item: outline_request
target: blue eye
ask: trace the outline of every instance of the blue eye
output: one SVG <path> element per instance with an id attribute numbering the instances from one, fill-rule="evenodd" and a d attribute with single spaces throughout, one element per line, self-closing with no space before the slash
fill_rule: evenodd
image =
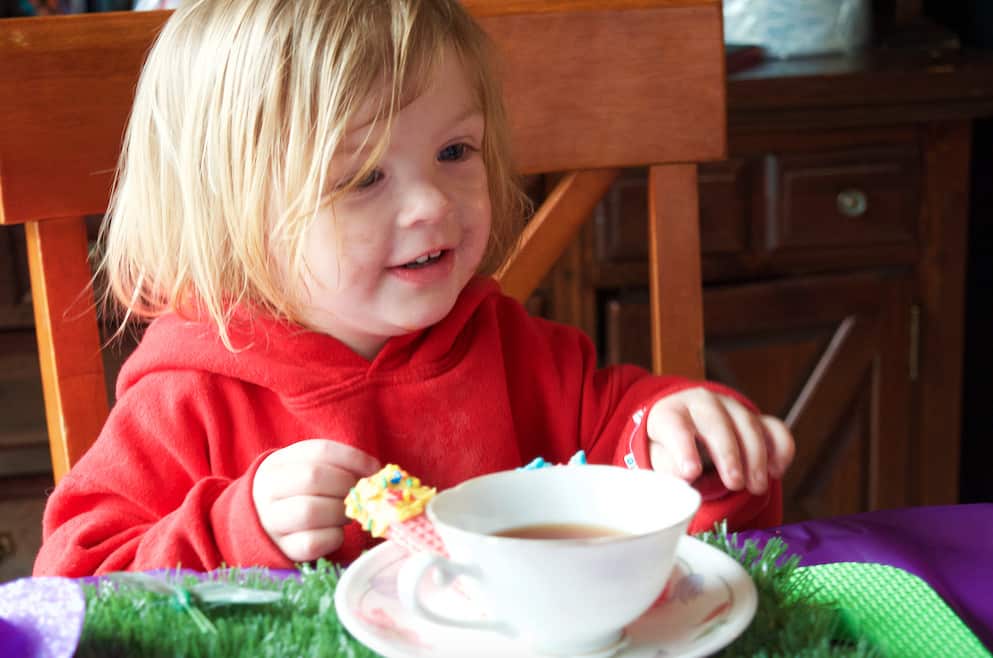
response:
<path id="1" fill-rule="evenodd" d="M 355 183 L 355 187 L 358 189 L 364 189 L 370 187 L 383 178 L 383 173 L 377 169 L 372 171 L 363 179 Z"/>
<path id="2" fill-rule="evenodd" d="M 440 151 L 438 158 L 441 161 L 459 161 L 465 158 L 466 152 L 469 148 L 465 143 L 457 143 L 446 147 Z"/>

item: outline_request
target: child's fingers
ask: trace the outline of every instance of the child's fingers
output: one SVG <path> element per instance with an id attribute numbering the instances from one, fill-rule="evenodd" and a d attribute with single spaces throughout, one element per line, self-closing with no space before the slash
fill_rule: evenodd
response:
<path id="1" fill-rule="evenodd" d="M 345 515 L 343 499 L 339 498 L 303 495 L 272 501 L 266 506 L 263 526 L 272 535 L 289 535 L 295 533 L 343 526 L 350 521 Z"/>
<path id="2" fill-rule="evenodd" d="M 759 418 L 748 409 L 736 401 L 728 398 L 722 398 L 725 403 L 725 407 L 734 424 L 734 430 L 737 434 L 739 441 L 738 448 L 743 460 L 742 469 L 747 488 L 752 493 L 758 495 L 766 491 L 768 484 L 767 442 L 765 429 Z"/>
<path id="3" fill-rule="evenodd" d="M 662 443 L 655 441 L 649 441 L 649 449 L 651 465 L 652 470 L 659 472 L 668 473 L 681 478 L 682 473 L 673 455 Z M 688 479 L 693 479 L 693 476 L 689 476 Z"/>
<path id="4" fill-rule="evenodd" d="M 276 543 L 289 560 L 296 562 L 309 562 L 332 553 L 340 547 L 343 542 L 344 534 L 342 528 L 336 527 L 294 533 L 281 537 Z"/>
<path id="5" fill-rule="evenodd" d="M 327 463 L 295 462 L 291 463 L 270 465 L 265 474 L 266 493 L 269 500 L 279 500 L 303 495 L 329 497 L 343 499 L 359 478 L 352 472 Z"/>
<path id="6" fill-rule="evenodd" d="M 742 456 L 739 445 L 739 439 L 732 419 L 724 404 L 715 395 L 708 395 L 689 407 L 692 418 L 701 441 L 707 448 L 726 487 L 731 490 L 741 490 L 745 485 L 745 481 Z"/>
<path id="7" fill-rule="evenodd" d="M 702 466 L 696 444 L 696 433 L 694 425 L 688 415 L 675 409 L 657 405 L 650 411 L 647 422 L 647 433 L 650 440 L 650 452 L 653 469 L 668 472 L 687 480 L 692 480 L 699 476 L 702 471 Z"/>
<path id="8" fill-rule="evenodd" d="M 380 462 L 372 456 L 357 448 L 343 443 L 327 439 L 316 438 L 299 441 L 274 453 L 269 457 L 277 463 L 301 462 L 306 463 L 321 463 L 333 465 L 339 468 L 349 471 L 359 477 L 364 477 L 372 474 L 381 468 Z"/>
<path id="9" fill-rule="evenodd" d="M 768 443 L 769 463 L 769 472 L 773 477 L 782 478 L 795 456 L 795 441 L 789 428 L 779 419 L 773 416 L 763 416 L 761 420 Z"/>

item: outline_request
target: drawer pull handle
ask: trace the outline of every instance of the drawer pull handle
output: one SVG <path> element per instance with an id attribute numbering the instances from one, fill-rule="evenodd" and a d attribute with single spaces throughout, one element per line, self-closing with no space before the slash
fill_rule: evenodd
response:
<path id="1" fill-rule="evenodd" d="M 838 211 L 844 216 L 853 218 L 861 216 L 865 214 L 868 208 L 868 202 L 866 194 L 862 191 L 858 189 L 846 189 L 839 193 L 836 200 Z"/>

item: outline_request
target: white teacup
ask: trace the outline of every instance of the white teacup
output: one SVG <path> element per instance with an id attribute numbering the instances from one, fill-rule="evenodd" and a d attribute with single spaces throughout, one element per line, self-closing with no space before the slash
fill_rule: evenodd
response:
<path id="1" fill-rule="evenodd" d="M 539 652 L 556 655 L 579 655 L 604 651 L 621 642 L 624 627 L 642 615 L 661 594 L 673 567 L 677 545 L 701 503 L 699 492 L 675 477 L 646 470 L 631 470 L 610 466 L 588 465 L 501 472 L 475 478 L 436 495 L 426 508 L 452 559 L 428 553 L 416 554 L 405 563 L 398 577 L 400 599 L 413 611 L 432 622 L 466 628 L 496 630 L 519 638 Z M 486 608 L 489 618 L 478 622 L 456 619 L 433 612 L 420 595 L 421 580 L 435 568 L 443 583 L 459 577 Z M 593 528 L 608 528 L 623 534 L 565 539 L 494 536 L 505 530 L 548 525 Z"/>

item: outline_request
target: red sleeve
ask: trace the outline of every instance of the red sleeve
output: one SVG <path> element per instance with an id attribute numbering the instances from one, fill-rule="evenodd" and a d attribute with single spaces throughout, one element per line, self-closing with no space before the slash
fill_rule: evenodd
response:
<path id="1" fill-rule="evenodd" d="M 212 473 L 207 442 L 210 420 L 204 417 L 202 401 L 186 401 L 174 390 L 151 383 L 152 391 L 140 384 L 115 406 L 99 439 L 59 484 L 47 503 L 43 527 L 43 544 L 34 564 L 34 575 L 84 576 L 114 571 L 180 567 L 206 571 L 226 564 L 230 566 L 262 564 L 278 567 L 292 566 L 260 526 L 251 495 L 251 483 L 257 466 L 266 455 L 259 455 L 244 474 L 225 476 Z"/>
<path id="2" fill-rule="evenodd" d="M 782 524 L 782 490 L 780 480 L 772 479 L 765 495 L 754 495 L 746 490 L 730 491 L 725 487 L 716 471 L 709 470 L 692 483 L 702 494 L 703 501 L 700 509 L 689 526 L 688 532 L 695 533 L 713 529 L 715 523 L 726 519 L 729 531 L 776 526 Z M 676 391 L 665 391 L 654 396 L 635 413 L 625 430 L 628 441 L 625 463 L 629 468 L 651 468 L 647 430 L 647 423 L 643 422 L 648 410 L 658 401 Z M 757 411 L 753 403 L 735 390 L 714 382 L 691 382 L 679 389 L 701 386 L 711 391 L 732 397 L 751 409 Z"/>

